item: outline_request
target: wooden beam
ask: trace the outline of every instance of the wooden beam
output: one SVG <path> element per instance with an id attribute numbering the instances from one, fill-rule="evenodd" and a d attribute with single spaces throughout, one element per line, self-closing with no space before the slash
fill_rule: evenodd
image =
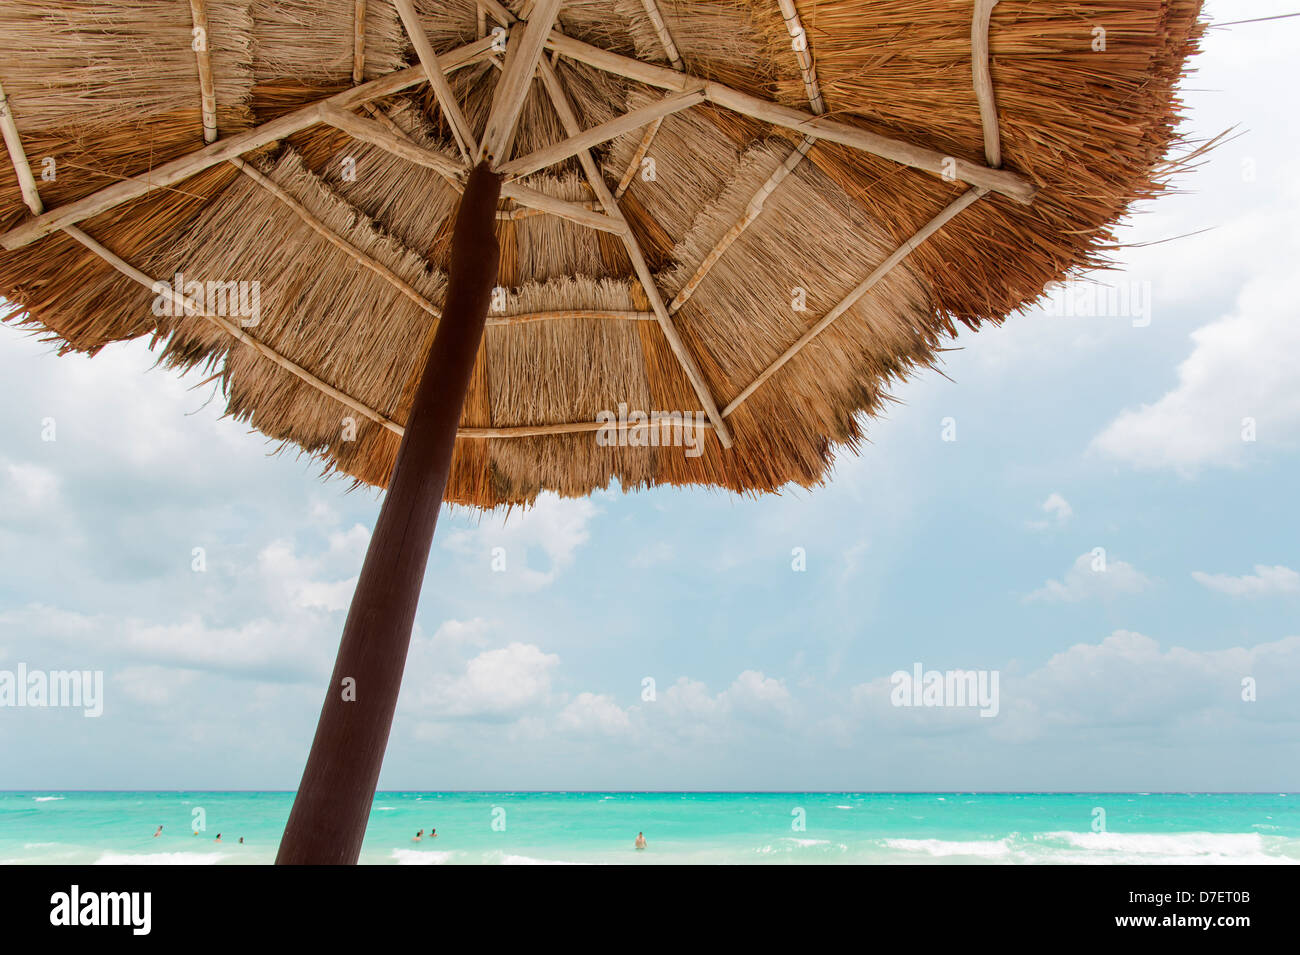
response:
<path id="1" fill-rule="evenodd" d="M 348 111 L 323 103 L 320 107 L 320 116 L 322 121 L 346 133 L 353 138 L 382 148 L 404 159 L 433 170 L 460 187 L 462 178 L 469 171 L 466 166 L 438 152 L 416 144 L 408 139 L 400 137 L 380 122 L 362 117 Z"/>
<path id="2" fill-rule="evenodd" d="M 675 314 L 693 294 L 708 273 L 724 253 L 757 218 L 761 212 L 767 199 L 790 174 L 808 153 L 815 141 L 812 137 L 806 137 L 760 187 L 750 201 L 741 219 L 728 230 L 702 261 L 694 274 L 682 287 L 668 306 L 669 312 Z"/>
<path id="3" fill-rule="evenodd" d="M 501 24 L 508 27 L 519 20 L 514 13 L 497 0 L 477 0 L 478 5 Z"/>
<path id="4" fill-rule="evenodd" d="M 695 428 L 713 428 L 709 421 L 662 420 L 642 423 L 585 421 L 558 424 L 505 427 L 463 427 L 458 430 L 457 437 L 472 439 L 503 439 L 586 433 L 610 429 L 617 431 L 643 431 L 655 429 Z"/>
<path id="5" fill-rule="evenodd" d="M 553 197 L 517 182 L 507 182 L 501 186 L 501 196 L 511 198 L 517 203 L 561 217 L 590 228 L 622 236 L 629 235 L 629 227 L 623 218 L 592 211 L 582 204 Z"/>
<path id="6" fill-rule="evenodd" d="M 506 326 L 553 320 L 576 319 L 616 320 L 633 321 L 655 321 L 657 316 L 651 311 L 571 309 L 522 313 L 500 316 L 489 316 L 487 324 L 491 326 Z"/>
<path id="7" fill-rule="evenodd" d="M 196 54 L 200 85 L 203 133 L 205 142 L 210 143 L 215 142 L 218 136 L 216 112 L 216 98 L 210 51 L 211 43 L 206 6 L 206 0 L 190 0 L 194 33 L 192 45 Z"/>
<path id="8" fill-rule="evenodd" d="M 14 119 L 11 107 L 1 84 L 0 86 L 0 127 L 11 159 L 24 201 L 33 215 L 41 215 L 45 209 Z"/>
<path id="9" fill-rule="evenodd" d="M 463 158 L 467 163 L 477 151 L 474 134 L 458 104 L 421 22 L 412 0 L 392 0 L 395 6 L 436 97 L 446 117 Z"/>
<path id="10" fill-rule="evenodd" d="M 118 181 L 77 201 L 59 207 L 21 224 L 0 235 L 0 244 L 6 251 L 22 247 L 50 233 L 92 217 L 138 197 L 172 185 L 210 167 L 289 136 L 318 123 L 322 104 L 347 109 L 400 91 L 425 81 L 422 67 L 412 67 L 381 77 L 286 114 L 252 129 L 231 136 L 165 163 L 139 176 Z M 474 41 L 442 57 L 443 69 L 450 71 L 485 58 L 491 50 L 491 37 Z"/>
<path id="11" fill-rule="evenodd" d="M 685 345 L 669 313 L 639 244 L 629 228 L 621 235 L 622 241 L 666 339 L 714 427 L 720 443 L 725 449 L 732 446 L 731 435 L 695 359 Z M 576 135 L 582 130 L 563 85 L 550 62 L 544 59 L 540 63 L 539 75 L 568 135 Z M 609 215 L 625 221 L 622 212 L 604 180 L 603 175 L 589 150 L 583 150 L 578 157 L 592 188 Z"/>
<path id="12" fill-rule="evenodd" d="M 969 190 L 950 204 L 897 249 L 878 266 L 856 287 L 772 363 L 724 409 L 723 415 L 728 416 L 804 347 L 845 313 L 864 295 L 920 245 L 958 214 L 988 193 L 987 189 L 976 187 Z"/>
<path id="13" fill-rule="evenodd" d="M 673 113 L 688 109 L 704 100 L 703 84 L 693 89 L 669 95 L 569 137 L 557 143 L 501 165 L 499 170 L 508 176 L 521 177 L 574 156 L 594 146 L 608 141 Z"/>
<path id="14" fill-rule="evenodd" d="M 364 81 L 366 34 L 367 0 L 354 0 L 353 64 L 352 69 L 353 85 L 359 85 Z"/>
<path id="15" fill-rule="evenodd" d="M 479 158 L 485 157 L 495 166 L 509 158 L 520 113 L 535 76 L 538 62 L 544 53 L 546 41 L 557 16 L 562 0 L 537 0 L 528 19 L 511 30 L 502 71 L 493 94 Z"/>
<path id="16" fill-rule="evenodd" d="M 943 177 L 998 192 L 1024 204 L 1031 204 L 1038 188 L 1017 174 L 950 156 L 929 148 L 887 137 L 735 90 L 720 83 L 705 81 L 705 94 L 709 101 L 747 116 L 804 134 L 838 143 Z M 617 54 L 552 31 L 547 45 L 563 55 L 603 70 L 663 89 L 683 91 L 700 78 Z"/>
<path id="17" fill-rule="evenodd" d="M 667 56 L 673 68 L 680 71 L 684 69 L 684 65 L 677 47 L 659 8 L 657 0 L 642 0 L 642 5 L 656 32 Z"/>
<path id="18" fill-rule="evenodd" d="M 976 0 L 972 22 L 972 67 L 973 83 L 979 104 L 985 147 L 986 159 L 989 166 L 997 168 L 1002 165 L 999 125 L 995 94 L 990 72 L 989 34 L 992 11 L 999 0 Z"/>

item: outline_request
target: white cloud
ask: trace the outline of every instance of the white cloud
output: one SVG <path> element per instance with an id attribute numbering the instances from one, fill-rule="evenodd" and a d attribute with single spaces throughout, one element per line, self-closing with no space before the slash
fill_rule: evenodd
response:
<path id="1" fill-rule="evenodd" d="M 1030 594 L 1025 600 L 1039 600 L 1075 602 L 1093 598 L 1105 599 L 1121 595 L 1138 593 L 1148 588 L 1152 581 L 1127 562 L 1107 558 L 1092 551 L 1080 555 L 1060 580 L 1050 579 L 1039 589 Z"/>
<path id="2" fill-rule="evenodd" d="M 1234 719 L 1289 723 L 1300 717 L 1300 703 L 1288 689 L 1300 682 L 1300 635 L 1248 648 L 1200 651 L 1175 646 L 1163 651 L 1156 640 L 1137 632 L 1117 630 L 1096 644 L 1078 644 L 1055 654 L 1041 666 L 1026 673 L 1000 671 L 1000 714 L 994 719 L 979 719 L 976 708 L 891 706 L 889 679 L 883 677 L 854 687 L 850 694 L 863 722 L 887 722 L 889 727 L 930 735 L 973 730 L 1008 742 L 1025 742 L 1046 737 L 1060 739 L 1077 731 L 1140 727 L 1146 735 L 1168 726 L 1221 731 Z M 1247 678 L 1255 681 L 1257 700 L 1244 700 L 1243 683 Z"/>
<path id="3" fill-rule="evenodd" d="M 422 690 L 417 689 L 417 705 L 439 716 L 460 718 L 484 717 L 503 718 L 516 717 L 551 700 L 552 674 L 560 659 L 557 655 L 544 653 L 537 645 L 514 642 L 503 648 L 484 651 L 466 662 L 463 674 L 434 676 Z"/>
<path id="4" fill-rule="evenodd" d="M 1254 565 L 1254 575 L 1231 576 L 1224 574 L 1210 574 L 1199 571 L 1192 572 L 1192 577 L 1203 586 L 1228 595 L 1242 597 L 1253 597 L 1300 592 L 1300 573 L 1281 565 L 1274 566 Z"/>
<path id="5" fill-rule="evenodd" d="M 59 495 L 60 482 L 57 474 L 47 468 L 27 462 L 12 462 L 5 464 L 3 472 L 7 479 L 0 487 L 0 493 L 11 505 L 20 504 L 28 508 L 42 509 L 56 501 Z"/>
<path id="6" fill-rule="evenodd" d="M 573 561 L 578 550 L 589 538 L 589 525 L 599 511 L 590 499 L 563 499 L 549 492 L 539 496 L 534 505 L 525 511 L 505 514 L 490 514 L 483 519 L 493 523 L 478 528 L 456 530 L 442 538 L 444 546 L 479 562 L 485 570 L 492 568 L 495 547 L 503 549 L 505 571 L 493 574 L 503 585 L 524 591 L 535 591 L 550 586 Z M 543 570 L 532 566 L 530 560 L 531 553 L 541 553 L 547 565 Z"/>
<path id="7" fill-rule="evenodd" d="M 1073 509 L 1067 500 L 1059 493 L 1053 491 L 1040 506 L 1040 509 L 1054 519 L 1056 525 L 1061 526 L 1068 522 L 1073 513 Z M 1048 520 L 1029 521 L 1029 527 L 1035 530 L 1044 530 L 1053 525 L 1052 521 Z"/>
<path id="8" fill-rule="evenodd" d="M 1300 367 L 1300 306 L 1294 292 L 1294 278 L 1289 269 L 1284 276 L 1254 279 L 1241 291 L 1234 313 L 1193 332 L 1193 350 L 1177 370 L 1177 384 L 1155 402 L 1121 412 L 1091 443 L 1094 451 L 1141 469 L 1171 468 L 1189 474 L 1209 466 L 1238 467 L 1249 462 L 1257 448 L 1293 444 L 1300 436 L 1300 389 L 1296 388 L 1296 369 Z"/>
<path id="9" fill-rule="evenodd" d="M 583 692 L 565 706 L 557 716 L 557 727 L 563 731 L 586 735 L 618 736 L 628 732 L 632 726 L 629 716 L 610 696 Z"/>

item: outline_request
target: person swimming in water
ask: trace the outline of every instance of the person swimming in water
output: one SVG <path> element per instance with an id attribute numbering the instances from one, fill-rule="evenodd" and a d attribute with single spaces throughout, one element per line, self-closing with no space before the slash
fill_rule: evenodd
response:
<path id="1" fill-rule="evenodd" d="M 429 838 L 433 838 L 437 837 L 436 828 L 431 827 L 429 833 Z"/>
<path id="2" fill-rule="evenodd" d="M 157 829 L 153 835 L 156 839 L 160 835 L 163 830 L 163 825 L 158 825 Z"/>
<path id="3" fill-rule="evenodd" d="M 216 836 L 214 841 L 219 842 L 221 841 L 221 833 L 219 832 Z"/>
<path id="4" fill-rule="evenodd" d="M 416 842 L 422 841 L 424 830 L 422 829 L 417 832 L 417 833 L 412 839 L 411 841 Z"/>
<path id="5" fill-rule="evenodd" d="M 647 842 L 642 832 L 639 832 L 635 842 L 635 849 L 639 850 L 643 850 L 647 849 Z"/>

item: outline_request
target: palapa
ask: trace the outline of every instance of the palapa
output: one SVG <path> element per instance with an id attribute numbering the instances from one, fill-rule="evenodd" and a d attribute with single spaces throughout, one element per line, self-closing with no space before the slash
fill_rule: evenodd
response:
<path id="1" fill-rule="evenodd" d="M 1164 190 L 1179 119 L 1178 83 L 1203 31 L 1200 0 L 566 0 L 140 0 L 73 2 L 10 0 L 0 10 L 1 116 L 15 175 L 0 177 L 0 285 L 13 323 L 44 333 L 64 350 L 94 353 L 109 343 L 148 335 L 167 367 L 202 367 L 218 377 L 230 414 L 362 484 L 390 487 L 426 371 L 438 363 L 454 257 L 453 226 L 473 198 L 493 223 L 499 252 L 482 340 L 469 353 L 463 402 L 452 409 L 445 488 L 424 487 L 449 502 L 483 508 L 530 503 L 544 490 L 577 497 L 608 486 L 703 485 L 752 494 L 823 483 L 839 449 L 855 448 L 900 381 L 933 363 L 959 327 L 1001 322 L 1077 271 L 1099 266 L 1129 205 Z M 695 449 L 623 423 L 620 441 L 601 440 L 601 425 L 618 408 L 703 416 Z M 231 304 L 250 282 L 258 294 L 257 320 Z"/>

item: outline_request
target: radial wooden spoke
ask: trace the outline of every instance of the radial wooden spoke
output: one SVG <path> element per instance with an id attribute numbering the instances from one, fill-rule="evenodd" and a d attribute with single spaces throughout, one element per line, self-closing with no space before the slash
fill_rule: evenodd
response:
<path id="1" fill-rule="evenodd" d="M 723 415 L 728 416 L 796 354 L 850 309 L 853 305 L 920 245 L 962 211 L 987 194 L 987 189 L 977 187 L 969 190 L 949 205 L 907 240 L 878 266 L 856 287 L 772 363 L 724 409 Z"/>
<path id="2" fill-rule="evenodd" d="M 705 100 L 702 85 L 694 89 L 669 95 L 537 151 L 501 165 L 498 170 L 509 176 L 521 177 L 574 156 L 590 148 L 637 129 L 652 121 L 689 108 Z"/>
<path id="3" fill-rule="evenodd" d="M 377 146 L 405 159 L 433 170 L 460 186 L 459 180 L 467 171 L 467 167 L 443 154 L 416 144 L 406 138 L 399 136 L 379 121 L 362 117 L 343 109 L 324 104 L 320 108 L 321 120 L 345 132 L 354 139 Z"/>
<path id="4" fill-rule="evenodd" d="M 947 155 L 929 148 L 869 132 L 863 129 L 744 93 L 714 81 L 705 81 L 706 98 L 717 105 L 771 124 L 854 148 L 943 177 L 996 191 L 1024 204 L 1031 203 L 1038 188 L 1019 175 Z M 663 89 L 681 91 L 702 79 L 660 66 L 617 54 L 552 31 L 548 45 L 563 55 L 603 70 Z"/>
<path id="5" fill-rule="evenodd" d="M 544 53 L 546 41 L 557 16 L 562 0 L 540 0 L 534 5 L 529 19 L 513 28 L 508 42 L 504 65 L 493 96 L 479 158 L 486 156 L 495 166 L 509 157 L 519 116 L 535 75 L 538 63 Z"/>
<path id="6" fill-rule="evenodd" d="M 422 66 L 464 159 L 468 162 L 478 151 L 473 132 L 458 104 L 421 22 L 412 0 L 392 0 Z"/>

